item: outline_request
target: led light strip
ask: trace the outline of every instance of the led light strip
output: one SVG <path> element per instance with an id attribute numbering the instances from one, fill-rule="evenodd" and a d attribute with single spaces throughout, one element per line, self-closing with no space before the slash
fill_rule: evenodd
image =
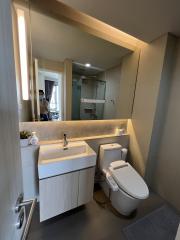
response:
<path id="1" fill-rule="evenodd" d="M 25 15 L 23 10 L 19 9 L 17 9 L 18 25 L 19 46 L 20 62 L 21 77 L 22 91 L 22 96 L 23 100 L 29 100 L 29 89 L 28 72 L 28 64 L 27 47 L 26 32 L 26 28 Z"/>

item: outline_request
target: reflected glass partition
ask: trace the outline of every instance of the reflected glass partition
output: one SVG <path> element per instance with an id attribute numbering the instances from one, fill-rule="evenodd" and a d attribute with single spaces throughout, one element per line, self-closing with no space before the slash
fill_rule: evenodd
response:
<path id="1" fill-rule="evenodd" d="M 93 77 L 88 77 L 75 75 L 73 76 L 72 103 L 72 120 L 89 120 L 87 119 L 94 120 L 103 119 L 104 107 L 105 100 L 106 82 Z"/>

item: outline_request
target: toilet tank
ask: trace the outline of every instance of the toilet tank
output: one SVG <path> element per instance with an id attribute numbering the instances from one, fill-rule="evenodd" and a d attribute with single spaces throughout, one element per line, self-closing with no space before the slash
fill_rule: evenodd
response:
<path id="1" fill-rule="evenodd" d="M 100 148 L 99 158 L 100 164 L 100 168 L 101 170 L 106 169 L 109 167 L 110 163 L 114 161 L 121 160 L 122 158 L 122 151 L 121 153 L 122 146 L 120 144 L 116 143 L 111 143 L 113 144 L 109 144 L 101 145 Z"/>

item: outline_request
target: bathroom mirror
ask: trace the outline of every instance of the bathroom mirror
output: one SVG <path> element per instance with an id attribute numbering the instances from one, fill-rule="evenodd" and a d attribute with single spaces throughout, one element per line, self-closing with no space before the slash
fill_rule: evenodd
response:
<path id="1" fill-rule="evenodd" d="M 103 39 L 72 25 L 49 12 L 36 8 L 34 4 L 35 1 L 30 1 L 29 7 L 31 8 L 24 10 L 28 12 L 26 21 L 29 21 L 28 28 L 29 34 L 31 38 L 31 42 L 28 46 L 28 52 L 31 52 L 29 67 L 30 81 L 30 99 L 29 105 L 23 105 L 19 108 L 20 116 L 20 121 L 46 121 L 79 120 L 89 120 L 112 119 L 120 118 L 125 119 L 131 117 L 135 89 L 139 55 L 139 50 L 133 51 L 131 50 Z M 31 109 L 27 111 L 28 106 Z M 30 110 L 33 114 L 29 114 Z"/>

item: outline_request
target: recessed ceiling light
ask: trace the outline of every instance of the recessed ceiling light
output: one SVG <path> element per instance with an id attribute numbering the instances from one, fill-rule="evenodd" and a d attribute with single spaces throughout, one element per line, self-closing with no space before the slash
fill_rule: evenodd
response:
<path id="1" fill-rule="evenodd" d="M 91 67 L 91 64 L 90 63 L 86 63 L 85 66 L 86 67 Z"/>

